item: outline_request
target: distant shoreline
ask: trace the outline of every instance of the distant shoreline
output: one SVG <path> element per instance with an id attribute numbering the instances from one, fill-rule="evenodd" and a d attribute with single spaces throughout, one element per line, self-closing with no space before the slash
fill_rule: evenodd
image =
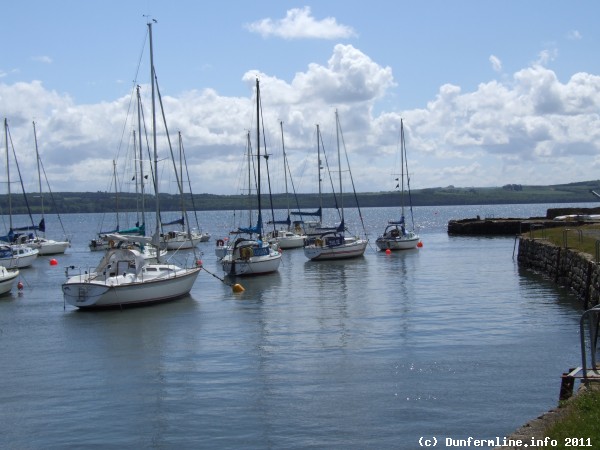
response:
<path id="1" fill-rule="evenodd" d="M 502 204 L 577 203 L 600 203 L 600 199 L 590 191 L 600 191 L 600 180 L 560 185 L 538 186 L 517 185 L 513 184 L 500 187 L 478 187 L 458 188 L 453 186 L 419 189 L 404 194 L 404 205 L 421 206 L 476 205 Z M 44 213 L 99 213 L 116 211 L 117 199 L 115 193 L 100 192 L 64 192 L 43 194 Z M 251 199 L 246 195 L 219 195 L 202 193 L 204 194 L 185 195 L 185 206 L 188 211 L 236 210 L 256 208 L 256 198 Z M 287 209 L 288 205 L 292 211 L 303 210 L 315 210 L 320 206 L 317 193 L 304 193 L 295 195 L 276 194 L 263 196 L 263 205 L 269 205 L 272 199 L 274 209 Z M 359 207 L 399 207 L 401 200 L 400 192 L 370 192 L 357 194 Z M 12 214 L 27 214 L 27 203 L 31 212 L 38 215 L 41 211 L 42 205 L 39 193 L 27 193 L 27 202 L 22 193 L 12 193 L 11 200 Z M 131 193 L 118 193 L 118 210 L 123 212 L 140 210 L 139 194 Z M 161 209 L 165 211 L 176 211 L 181 209 L 181 199 L 179 195 L 161 194 Z M 330 194 L 324 194 L 322 200 L 324 208 L 334 208 L 339 199 Z M 0 195 L 0 207 L 3 215 L 9 213 L 8 195 Z M 357 205 L 353 194 L 344 195 L 344 207 L 353 208 Z M 152 195 L 146 195 L 146 211 L 153 211 L 154 203 Z"/>

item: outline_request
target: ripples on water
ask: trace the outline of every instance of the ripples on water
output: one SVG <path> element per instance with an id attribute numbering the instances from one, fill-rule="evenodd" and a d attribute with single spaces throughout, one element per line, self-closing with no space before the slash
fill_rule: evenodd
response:
<path id="1" fill-rule="evenodd" d="M 279 273 L 252 279 L 238 279 L 247 290 L 241 295 L 233 294 L 230 287 L 205 273 L 196 282 L 190 296 L 173 303 L 121 311 L 83 312 L 64 306 L 60 288 L 64 265 L 95 265 L 100 256 L 85 247 L 92 233 L 84 231 L 98 216 L 67 216 L 62 218 L 75 236 L 67 255 L 59 257 L 59 267 L 51 267 L 45 257 L 23 272 L 25 291 L 0 300 L 1 375 L 0 448 L 80 448 L 90 446 L 113 448 L 417 448 L 419 436 L 492 438 L 505 435 L 557 404 L 561 373 L 579 361 L 578 320 L 582 311 L 571 295 L 543 278 L 518 268 L 513 258 L 514 238 L 449 237 L 445 232 L 448 219 L 480 216 L 519 217 L 543 215 L 550 205 L 500 206 L 415 208 L 424 248 L 389 255 L 369 249 L 364 258 L 343 262 L 309 262 L 300 250 L 286 251 Z M 231 213 L 213 212 L 200 214 L 214 239 L 201 247 L 205 267 L 221 277 L 222 273 L 213 253 L 214 240 L 228 230 Z M 368 209 L 362 211 L 372 242 L 394 210 Z M 359 223 L 355 214 L 347 219 L 353 226 Z"/>

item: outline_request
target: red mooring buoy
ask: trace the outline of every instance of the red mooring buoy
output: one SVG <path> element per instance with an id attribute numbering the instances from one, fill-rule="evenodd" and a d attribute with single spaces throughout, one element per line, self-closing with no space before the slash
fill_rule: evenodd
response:
<path id="1" fill-rule="evenodd" d="M 23 290 L 24 286 L 22 282 L 20 280 L 17 285 L 18 290 L 21 291 Z"/>
<path id="2" fill-rule="evenodd" d="M 385 253 L 388 255 L 392 254 L 391 253 L 391 251 L 389 248 L 385 250 Z"/>
<path id="3" fill-rule="evenodd" d="M 422 241 L 419 241 L 417 245 L 418 249 L 419 248 L 423 247 L 423 245 Z"/>
<path id="4" fill-rule="evenodd" d="M 49 262 L 49 263 L 51 266 L 55 266 L 58 265 L 58 261 L 55 259 L 51 259 Z"/>

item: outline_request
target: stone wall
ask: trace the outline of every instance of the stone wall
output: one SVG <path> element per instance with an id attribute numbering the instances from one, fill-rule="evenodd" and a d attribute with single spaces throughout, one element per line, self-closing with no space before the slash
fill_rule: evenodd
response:
<path id="1" fill-rule="evenodd" d="M 519 240 L 518 263 L 522 266 L 546 275 L 558 284 L 570 288 L 582 301 L 585 310 L 600 303 L 600 267 L 589 254 L 566 248 L 562 248 L 551 243 L 544 239 L 538 239 L 521 236 Z"/>

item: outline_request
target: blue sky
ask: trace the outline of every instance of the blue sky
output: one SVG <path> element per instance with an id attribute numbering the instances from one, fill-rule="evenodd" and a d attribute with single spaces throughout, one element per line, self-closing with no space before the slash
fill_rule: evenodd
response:
<path id="1" fill-rule="evenodd" d="M 113 158 L 124 172 L 134 124 L 128 111 L 134 84 L 140 84 L 147 99 L 149 83 L 146 38 L 149 16 L 157 21 L 153 28 L 155 65 L 173 143 L 178 130 L 182 132 L 194 193 L 239 193 L 246 131 L 254 128 L 253 85 L 259 76 L 274 188 L 279 190 L 281 142 L 279 123 L 283 120 L 286 149 L 297 190 L 315 192 L 316 123 L 321 127 L 327 151 L 334 152 L 334 110 L 338 110 L 355 182 L 359 191 L 393 190 L 400 118 L 404 120 L 412 189 L 446 186 L 497 186 L 509 183 L 550 184 L 596 179 L 600 163 L 600 60 L 598 56 L 600 3 L 592 1 L 378 1 L 296 1 L 219 2 L 136 0 L 124 1 L 34 1 L 4 4 L 0 38 L 4 44 L 0 64 L 0 115 L 8 118 L 12 142 L 31 191 L 35 189 L 32 120 L 36 122 L 41 157 L 53 191 L 105 191 L 110 185 Z"/>

